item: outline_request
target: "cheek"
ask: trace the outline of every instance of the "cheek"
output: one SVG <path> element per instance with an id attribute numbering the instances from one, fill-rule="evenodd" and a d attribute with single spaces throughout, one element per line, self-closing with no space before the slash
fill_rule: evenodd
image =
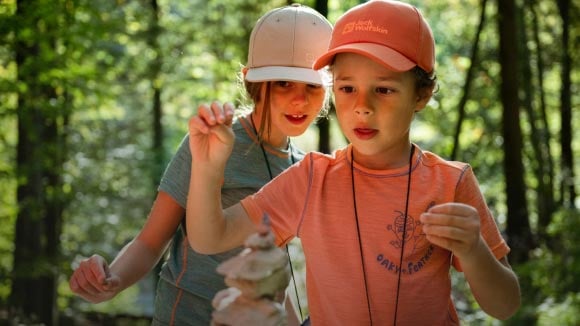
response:
<path id="1" fill-rule="evenodd" d="M 334 99 L 335 108 L 337 113 L 337 115 L 341 115 L 349 113 L 351 110 L 352 105 L 351 102 L 348 97 L 342 96 L 335 96 Z"/>
<path id="2" fill-rule="evenodd" d="M 318 94 L 313 94 L 309 96 L 309 103 L 318 110 L 319 109 L 323 106 L 325 98 L 325 93 L 323 92 Z"/>
<path id="3" fill-rule="evenodd" d="M 339 124 L 343 130 L 349 130 L 348 126 L 351 121 L 353 121 L 353 118 L 351 114 L 351 110 L 348 109 L 338 103 L 336 103 L 336 108 L 335 110 L 337 118 Z"/>
<path id="4" fill-rule="evenodd" d="M 270 111 L 272 114 L 276 114 L 282 112 L 283 108 L 285 104 L 284 100 L 281 97 L 277 96 L 272 96 L 270 100 Z"/>

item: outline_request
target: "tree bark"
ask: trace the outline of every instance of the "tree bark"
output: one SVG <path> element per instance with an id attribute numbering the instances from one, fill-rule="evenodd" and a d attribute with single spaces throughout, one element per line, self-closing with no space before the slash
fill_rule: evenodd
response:
<path id="1" fill-rule="evenodd" d="M 556 207 L 555 203 L 556 199 L 554 193 L 554 162 L 550 148 L 551 136 L 549 121 L 546 110 L 545 92 L 544 85 L 544 61 L 542 53 L 542 45 L 540 41 L 540 29 L 538 23 L 538 18 L 536 10 L 536 0 L 531 0 L 529 4 L 529 8 L 532 18 L 533 34 L 536 45 L 536 64 L 538 85 L 539 103 L 540 119 L 543 131 L 539 136 L 539 141 L 541 144 L 541 154 L 545 161 L 543 165 L 543 175 L 546 180 L 543 191 L 540 195 L 546 198 L 546 210 L 549 214 L 539 215 L 538 230 L 545 230 L 550 222 Z"/>
<path id="2" fill-rule="evenodd" d="M 330 136 L 330 120 L 326 118 L 322 119 L 318 120 L 316 124 L 318 128 L 319 133 L 319 137 L 318 150 L 323 153 L 331 153 Z M 326 17 L 328 16 L 328 0 L 316 0 L 314 9 Z M 330 116 L 333 106 L 329 110 L 328 115 Z M 330 88 L 328 91 L 331 92 Z"/>
<path id="3" fill-rule="evenodd" d="M 25 86 L 19 89 L 17 104 L 18 132 L 17 157 L 17 197 L 18 211 L 16 219 L 13 260 L 12 285 L 8 304 L 17 314 L 31 322 L 40 322 L 46 325 L 53 325 L 57 323 L 58 314 L 56 302 L 58 266 L 64 197 L 61 179 L 65 145 L 64 128 L 68 122 L 68 115 L 65 109 L 66 99 L 63 92 L 57 90 L 58 82 L 53 79 L 47 80 L 48 70 L 58 68 L 60 57 L 50 51 L 56 52 L 57 31 L 63 27 L 58 25 L 58 3 L 48 15 L 41 1 L 26 1 L 18 0 L 16 15 L 20 29 L 29 29 L 32 33 L 17 33 L 14 49 L 18 73 L 18 81 Z"/>
<path id="4" fill-rule="evenodd" d="M 570 0 L 558 0 L 557 2 L 562 21 L 562 55 L 561 84 L 562 84 L 560 97 L 561 109 L 561 140 L 560 138 L 562 157 L 562 181 L 561 185 L 562 203 L 565 207 L 575 208 L 576 191 L 574 184 L 574 168 L 572 146 L 572 129 L 571 84 L 571 76 L 572 58 L 570 52 L 570 8 Z"/>
<path id="5" fill-rule="evenodd" d="M 543 92 L 538 85 L 535 89 L 533 82 L 535 79 L 533 75 L 531 63 L 535 60 L 531 59 L 532 53 L 528 46 L 527 25 L 525 9 L 529 8 L 533 20 L 534 16 L 533 4 L 527 2 L 527 6 L 520 7 L 518 11 L 518 18 L 520 22 L 518 26 L 521 37 L 519 41 L 519 46 L 522 60 L 520 61 L 523 80 L 523 106 L 528 116 L 530 131 L 529 135 L 531 147 L 533 151 L 533 156 L 530 160 L 534 175 L 537 182 L 535 203 L 537 208 L 538 218 L 538 223 L 537 234 L 540 239 L 546 238 L 546 228 L 550 221 L 553 211 L 553 192 L 551 180 L 551 165 L 549 165 L 551 160 L 548 145 L 544 140 L 548 139 L 549 130 L 545 129 L 547 125 L 543 123 L 542 114 L 537 114 L 541 109 L 535 100 L 534 94 Z M 532 20 L 532 31 L 537 31 L 536 21 Z M 536 52 L 535 61 L 540 61 L 542 60 L 539 52 Z M 540 43 L 538 43 L 535 49 L 541 49 Z M 533 37 L 534 41 L 538 41 L 538 37 Z"/>
<path id="6" fill-rule="evenodd" d="M 159 5 L 157 0 L 151 0 L 150 3 L 151 15 L 152 15 L 148 37 L 148 41 L 149 45 L 156 55 L 151 65 L 150 77 L 152 92 L 152 142 L 153 164 L 152 182 L 156 189 L 163 171 L 165 160 L 164 153 L 163 134 L 164 134 L 162 121 L 163 115 L 163 105 L 161 99 L 162 90 L 161 79 L 161 69 L 163 62 L 163 55 L 159 43 L 159 38 L 161 31 L 159 23 L 160 14 Z M 156 287 L 164 260 L 161 258 L 155 266 L 152 274 L 154 289 Z"/>
<path id="7" fill-rule="evenodd" d="M 454 139 L 454 143 L 450 159 L 452 160 L 456 160 L 460 145 L 459 142 L 462 124 L 465 117 L 465 108 L 469 95 L 472 79 L 473 81 L 473 74 L 478 63 L 478 52 L 480 36 L 485 24 L 486 9 L 487 5 L 487 0 L 481 0 L 481 10 L 480 19 L 471 51 L 470 66 L 466 74 L 465 83 L 463 89 L 463 94 L 458 105 L 458 118 L 455 130 Z"/>
<path id="8" fill-rule="evenodd" d="M 524 181 L 524 170 L 522 162 L 522 134 L 520 124 L 520 102 L 518 96 L 519 87 L 518 72 L 519 67 L 517 45 L 516 5 L 514 0 L 498 0 L 498 25 L 500 38 L 499 45 L 499 58 L 501 66 L 501 79 L 500 96 L 503 107 L 502 126 L 504 161 L 504 171 L 506 187 L 507 205 L 507 226 L 506 230 L 508 243 L 512 249 L 511 259 L 518 263 L 525 262 L 528 258 L 528 253 L 533 243 L 528 216 L 528 212 L 525 194 L 526 187 Z"/>

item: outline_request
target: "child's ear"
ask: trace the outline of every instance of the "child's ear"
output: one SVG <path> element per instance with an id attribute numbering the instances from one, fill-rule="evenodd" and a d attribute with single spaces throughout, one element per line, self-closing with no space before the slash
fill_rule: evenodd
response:
<path id="1" fill-rule="evenodd" d="M 434 87 L 422 87 L 418 92 L 416 105 L 415 110 L 415 112 L 418 112 L 425 108 L 427 104 L 433 95 L 433 93 Z"/>

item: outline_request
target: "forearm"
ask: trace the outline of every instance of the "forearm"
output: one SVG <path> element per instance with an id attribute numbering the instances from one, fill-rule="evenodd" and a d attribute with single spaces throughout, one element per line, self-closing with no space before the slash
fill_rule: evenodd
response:
<path id="1" fill-rule="evenodd" d="M 284 304 L 287 316 L 287 326 L 299 326 L 301 323 L 294 306 L 287 292 L 284 303 Z"/>
<path id="2" fill-rule="evenodd" d="M 221 193 L 222 181 L 224 177 L 224 167 L 204 167 L 199 164 L 192 170 L 190 182 L 190 187 L 187 200 L 187 213 L 186 224 L 188 240 L 192 248 L 201 253 L 213 253 L 220 250 L 219 246 L 226 229 L 226 222 L 223 213 L 221 203 Z"/>
<path id="3" fill-rule="evenodd" d="M 209 254 L 225 251 L 243 243 L 239 238 L 247 235 L 248 230 L 252 230 L 250 222 L 239 204 L 224 212 L 221 205 L 221 193 L 225 167 L 232 151 L 235 138 L 232 128 L 233 107 L 230 103 L 222 106 L 215 102 L 211 106 L 201 105 L 198 109 L 198 115 L 191 118 L 189 124 L 190 138 L 190 146 L 192 158 L 191 175 L 187 203 L 187 211 L 186 225 L 188 241 L 192 248 L 202 254 Z"/>
<path id="4" fill-rule="evenodd" d="M 519 283 L 517 277 L 510 267 L 505 258 L 501 262 L 496 259 L 486 244 L 481 240 L 477 249 L 468 257 L 460 258 L 461 265 L 472 292 L 478 303 L 483 310 L 494 318 L 504 320 L 512 316 L 520 306 L 520 296 Z"/>
<path id="5" fill-rule="evenodd" d="M 150 248 L 137 238 L 135 238 L 122 249 L 111 264 L 110 267 L 111 273 L 118 275 L 121 283 L 118 292 L 119 292 L 134 284 L 144 277 L 157 263 L 163 254 L 165 250 L 162 250 L 158 252 Z"/>

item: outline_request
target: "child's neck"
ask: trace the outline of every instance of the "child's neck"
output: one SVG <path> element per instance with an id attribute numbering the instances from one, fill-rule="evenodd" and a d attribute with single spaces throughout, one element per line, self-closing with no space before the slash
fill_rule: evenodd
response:
<path id="1" fill-rule="evenodd" d="M 407 166 L 409 163 L 409 157 L 412 144 L 409 143 L 399 148 L 393 148 L 380 152 L 366 155 L 353 147 L 353 153 L 355 162 L 363 167 L 374 170 L 391 170 Z"/>
<path id="2" fill-rule="evenodd" d="M 275 137 L 271 134 L 269 138 L 268 135 L 264 135 L 264 137 L 263 142 L 280 149 L 287 149 L 288 147 L 289 141 L 289 137 L 282 135 L 278 137 Z"/>
<path id="3" fill-rule="evenodd" d="M 262 142 L 276 148 L 285 149 L 288 147 L 289 141 L 289 137 L 284 134 L 278 130 L 270 128 L 272 129 L 266 131 L 261 135 L 262 139 L 261 138 Z M 256 113 L 252 113 L 250 117 L 254 130 L 257 134 L 261 134 L 258 130 L 261 126 L 261 119 Z"/>

